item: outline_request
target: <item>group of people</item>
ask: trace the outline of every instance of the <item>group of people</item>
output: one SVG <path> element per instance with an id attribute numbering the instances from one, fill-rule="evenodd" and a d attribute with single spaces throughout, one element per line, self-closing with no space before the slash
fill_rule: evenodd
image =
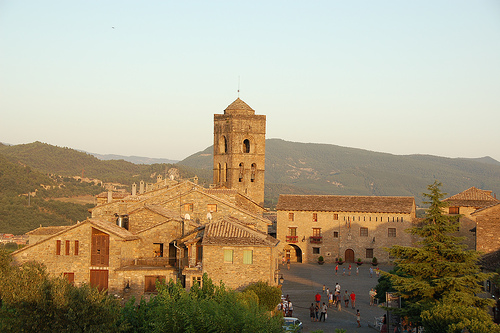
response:
<path id="1" fill-rule="evenodd" d="M 328 300 L 328 306 L 324 301 L 321 305 L 321 294 L 318 292 L 315 296 L 315 303 L 311 303 L 310 311 L 310 315 L 311 321 L 325 321 L 327 317 L 328 308 L 336 307 L 338 311 L 341 311 L 342 306 L 342 302 L 344 302 L 345 307 L 349 307 L 349 302 L 354 310 L 355 307 L 356 295 L 353 290 L 350 295 L 346 289 L 342 297 L 341 288 L 340 283 L 336 283 L 335 288 L 332 290 L 324 285 L 323 286 L 323 291 L 326 295 L 326 299 Z M 359 328 L 360 326 L 360 314 L 358 309 L 356 315 Z"/>
<path id="2" fill-rule="evenodd" d="M 284 317 L 292 317 L 293 315 L 293 305 L 291 301 L 290 300 L 289 295 L 285 295 L 287 296 L 285 297 L 282 296 L 281 301 L 278 305 L 277 308 L 277 310 L 282 312 Z"/>

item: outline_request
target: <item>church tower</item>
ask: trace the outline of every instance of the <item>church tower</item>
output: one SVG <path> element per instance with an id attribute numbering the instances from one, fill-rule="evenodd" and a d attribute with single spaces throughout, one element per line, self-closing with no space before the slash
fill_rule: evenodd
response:
<path id="1" fill-rule="evenodd" d="M 262 206 L 264 202 L 265 144 L 265 137 L 266 115 L 255 115 L 255 111 L 238 97 L 237 99 L 224 110 L 224 114 L 214 114 L 214 156 L 213 181 L 217 187 L 224 187 L 237 190 L 241 193 L 246 195 Z"/>

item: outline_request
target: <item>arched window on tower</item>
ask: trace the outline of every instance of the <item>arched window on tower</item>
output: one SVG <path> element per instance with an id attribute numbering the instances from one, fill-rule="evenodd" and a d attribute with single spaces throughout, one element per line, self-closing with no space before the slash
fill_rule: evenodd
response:
<path id="1" fill-rule="evenodd" d="M 256 169 L 256 165 L 254 162 L 251 166 L 251 182 L 254 182 L 255 181 Z"/>
<path id="2" fill-rule="evenodd" d="M 243 181 L 244 169 L 244 165 L 245 164 L 241 163 L 239 165 L 239 182 L 242 182 Z"/>
<path id="3" fill-rule="evenodd" d="M 246 153 L 250 153 L 250 141 L 247 139 L 246 138 L 243 142 L 243 152 Z"/>
<path id="4" fill-rule="evenodd" d="M 227 163 L 224 163 L 223 170 L 223 177 L 222 181 L 225 182 L 227 182 L 227 174 L 228 170 Z"/>

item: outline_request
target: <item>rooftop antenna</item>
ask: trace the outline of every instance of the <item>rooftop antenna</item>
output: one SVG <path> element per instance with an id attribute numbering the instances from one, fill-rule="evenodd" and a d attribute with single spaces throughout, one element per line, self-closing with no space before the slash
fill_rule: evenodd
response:
<path id="1" fill-rule="evenodd" d="M 238 76 L 238 90 L 237 91 L 238 97 L 239 99 L 240 87 L 240 76 Z"/>

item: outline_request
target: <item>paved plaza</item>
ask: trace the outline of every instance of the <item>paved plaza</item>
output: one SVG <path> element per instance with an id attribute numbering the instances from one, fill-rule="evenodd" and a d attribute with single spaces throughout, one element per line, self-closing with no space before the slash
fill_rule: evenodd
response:
<path id="1" fill-rule="evenodd" d="M 373 333 L 377 331 L 367 324 L 373 325 L 375 317 L 383 316 L 384 310 L 376 306 L 370 306 L 369 297 L 369 291 L 377 285 L 377 279 L 375 274 L 370 278 L 369 269 L 371 265 L 364 264 L 359 267 L 359 275 L 356 275 L 356 265 L 352 264 L 351 276 L 348 275 L 348 264 L 339 265 L 339 273 L 335 276 L 335 264 L 314 264 L 292 263 L 289 271 L 285 266 L 280 266 L 280 272 L 284 278 L 282 289 L 283 294 L 289 296 L 294 308 L 293 316 L 299 318 L 304 324 L 304 333 L 322 329 L 325 333 L 334 332 L 336 328 L 346 329 L 348 333 L 353 332 L 368 332 Z M 353 290 L 356 295 L 356 308 L 352 309 L 351 304 L 345 309 L 343 300 L 341 312 L 334 308 L 329 308 L 327 321 L 323 322 L 311 322 L 309 308 L 314 301 L 315 294 L 319 292 L 321 296 L 321 303 L 328 303 L 326 296 L 322 291 L 323 284 L 334 291 L 336 282 L 340 283 L 342 296 L 347 288 L 349 295 Z M 361 315 L 361 327 L 357 328 L 356 313 L 359 308 Z M 379 269 L 384 271 L 391 270 L 390 266 L 379 265 Z M 345 275 L 341 274 L 344 267 L 346 271 Z"/>

